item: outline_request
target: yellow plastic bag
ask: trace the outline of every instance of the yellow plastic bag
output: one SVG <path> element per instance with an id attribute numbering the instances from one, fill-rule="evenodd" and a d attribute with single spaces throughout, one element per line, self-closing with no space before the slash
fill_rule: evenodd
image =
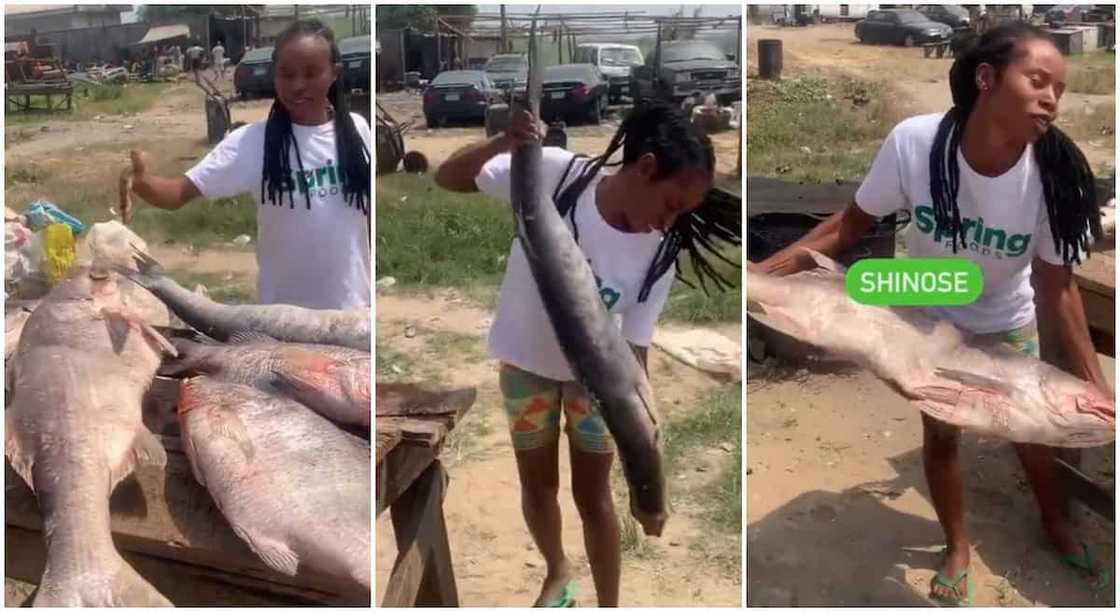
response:
<path id="1" fill-rule="evenodd" d="M 52 287 L 65 277 L 75 262 L 76 258 L 75 242 L 73 232 L 69 226 L 59 223 L 47 225 L 43 230 L 43 267 L 47 277 L 48 285 Z"/>

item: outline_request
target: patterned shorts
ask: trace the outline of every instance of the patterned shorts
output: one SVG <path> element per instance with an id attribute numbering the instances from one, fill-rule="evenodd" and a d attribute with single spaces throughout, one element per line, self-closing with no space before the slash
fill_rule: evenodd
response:
<path id="1" fill-rule="evenodd" d="M 514 449 L 518 451 L 540 448 L 559 440 L 561 412 L 565 417 L 565 430 L 574 448 L 587 453 L 614 453 L 613 440 L 600 413 L 584 388 L 574 381 L 562 382 L 542 377 L 504 363 L 500 368 L 499 379 Z"/>
<path id="2" fill-rule="evenodd" d="M 1006 331 L 977 335 L 979 339 L 1002 343 L 1016 351 L 1036 358 L 1040 358 L 1039 336 L 1036 323 L 1032 322 L 1019 328 Z"/>

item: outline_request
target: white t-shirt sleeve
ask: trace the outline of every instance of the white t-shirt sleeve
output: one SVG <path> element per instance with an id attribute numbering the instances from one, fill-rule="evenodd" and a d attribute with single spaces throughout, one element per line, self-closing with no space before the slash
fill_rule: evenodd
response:
<path id="1" fill-rule="evenodd" d="M 370 125 L 362 115 L 352 112 L 351 116 L 358 133 L 366 147 L 369 151 L 371 138 L 370 129 Z"/>
<path id="2" fill-rule="evenodd" d="M 649 346 L 653 340 L 656 324 L 667 300 L 676 272 L 671 268 L 654 284 L 646 301 L 635 304 L 633 308 L 624 314 L 622 320 L 622 332 L 627 341 L 638 346 Z"/>
<path id="3" fill-rule="evenodd" d="M 899 127 L 895 127 L 888 136 L 879 151 L 870 169 L 856 193 L 855 202 L 864 212 L 877 217 L 883 217 L 897 212 L 908 204 L 902 181 L 902 169 L 903 153 L 900 146 Z"/>
<path id="4" fill-rule="evenodd" d="M 261 176 L 259 170 L 263 157 L 263 144 L 257 139 L 249 137 L 251 126 L 243 126 L 228 135 L 198 163 L 185 173 L 188 178 L 205 198 L 211 199 L 236 196 L 260 187 Z"/>
<path id="5" fill-rule="evenodd" d="M 484 165 L 474 180 L 480 192 L 506 202 L 511 202 L 510 183 L 511 153 L 503 153 L 493 157 Z M 558 147 L 542 147 L 541 173 L 542 183 L 547 190 L 546 195 L 550 197 L 575 155 Z M 577 173 L 580 167 L 578 162 L 568 175 L 567 182 Z"/>

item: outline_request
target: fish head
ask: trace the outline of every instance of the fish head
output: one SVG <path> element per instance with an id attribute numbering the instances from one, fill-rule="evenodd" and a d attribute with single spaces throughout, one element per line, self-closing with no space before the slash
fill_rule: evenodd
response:
<path id="1" fill-rule="evenodd" d="M 645 534 L 651 536 L 660 537 L 668 518 L 668 514 L 664 507 L 663 495 L 654 494 L 652 490 L 646 492 L 640 491 L 631 486 L 630 493 L 630 508 L 631 514 L 642 527 Z M 661 506 L 662 510 L 651 510 L 646 508 Z M 653 497 L 661 497 L 654 501 Z M 647 486 L 647 490 L 653 488 Z"/>

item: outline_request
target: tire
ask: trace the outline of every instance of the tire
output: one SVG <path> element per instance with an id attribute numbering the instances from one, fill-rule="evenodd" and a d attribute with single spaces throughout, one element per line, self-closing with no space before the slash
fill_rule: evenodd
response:
<path id="1" fill-rule="evenodd" d="M 426 125 L 428 129 L 435 129 L 439 127 L 439 120 L 438 116 L 432 115 L 425 115 Z"/>
<path id="2" fill-rule="evenodd" d="M 592 108 L 587 115 L 587 119 L 591 124 L 598 125 L 602 122 L 603 99 L 601 96 L 596 98 L 593 103 Z"/>
<path id="3" fill-rule="evenodd" d="M 906 35 L 902 43 L 904 47 L 910 48 L 914 46 L 915 42 L 913 35 Z"/>

